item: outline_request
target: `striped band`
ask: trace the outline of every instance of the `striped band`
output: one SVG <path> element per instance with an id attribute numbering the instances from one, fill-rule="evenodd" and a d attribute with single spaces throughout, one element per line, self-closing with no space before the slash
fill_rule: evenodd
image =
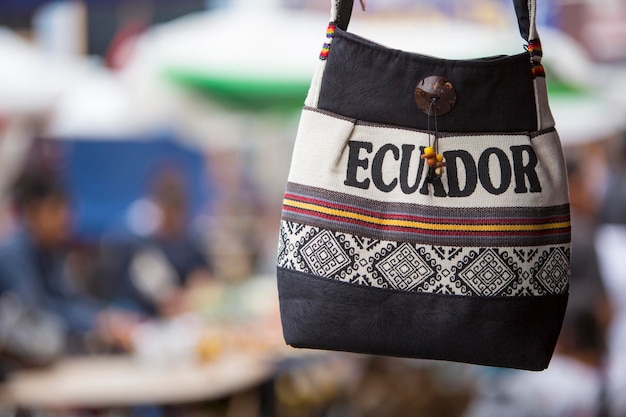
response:
<path id="1" fill-rule="evenodd" d="M 328 57 L 329 52 L 331 43 L 334 36 L 336 26 L 335 24 L 331 22 L 328 26 L 326 32 L 326 37 L 328 40 L 328 42 L 324 43 L 320 54 L 320 60 L 326 60 Z"/>
<path id="2" fill-rule="evenodd" d="M 325 60 L 329 57 L 328 56 L 330 49 L 330 44 L 325 42 L 320 53 L 320 58 L 321 60 Z"/>
<path id="3" fill-rule="evenodd" d="M 327 38 L 331 39 L 334 35 L 336 26 L 334 23 L 330 23 L 327 28 L 326 35 Z"/>
<path id="4" fill-rule="evenodd" d="M 302 185 L 289 183 L 287 187 L 283 204 L 283 219 L 375 238 L 384 238 L 415 243 L 466 246 L 531 246 L 567 243 L 570 239 L 569 205 L 535 208 L 529 207 L 463 208 L 434 207 L 407 203 L 387 203 Z"/>
<path id="5" fill-rule="evenodd" d="M 542 47 L 539 39 L 535 39 L 528 42 L 527 50 L 529 53 L 531 61 L 531 69 L 533 78 L 540 77 L 545 77 L 545 70 L 541 62 L 543 54 Z"/>
<path id="6" fill-rule="evenodd" d="M 543 66 L 544 65 L 532 63 L 531 69 L 533 77 L 535 78 L 540 77 L 545 77 L 545 70 Z"/>
<path id="7" fill-rule="evenodd" d="M 527 48 L 528 51 L 531 56 L 532 57 L 537 56 L 541 57 L 543 54 L 542 47 L 540 42 L 539 39 L 534 39 L 529 42 Z"/>

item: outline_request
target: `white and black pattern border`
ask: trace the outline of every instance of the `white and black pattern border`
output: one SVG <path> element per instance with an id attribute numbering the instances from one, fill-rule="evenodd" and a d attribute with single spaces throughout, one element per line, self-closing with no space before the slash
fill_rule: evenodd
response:
<path id="1" fill-rule="evenodd" d="M 439 246 L 384 240 L 325 229 L 284 220 L 281 222 L 278 260 L 279 267 L 353 284 L 411 292 L 419 292 L 466 296 L 503 296 L 507 297 L 526 296 L 558 295 L 568 293 L 570 272 L 569 268 L 570 244 L 547 245 L 538 247 L 489 247 Z"/>

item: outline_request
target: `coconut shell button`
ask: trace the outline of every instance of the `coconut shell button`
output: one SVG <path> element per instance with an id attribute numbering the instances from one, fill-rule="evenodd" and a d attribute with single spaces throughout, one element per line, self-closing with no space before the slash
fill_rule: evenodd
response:
<path id="1" fill-rule="evenodd" d="M 452 110 L 456 102 L 456 92 L 451 82 L 444 77 L 438 76 L 429 76 L 420 81 L 417 85 L 414 95 L 416 103 L 419 109 L 430 116 L 440 116 L 447 113 Z M 433 105 L 433 98 L 436 99 Z"/>

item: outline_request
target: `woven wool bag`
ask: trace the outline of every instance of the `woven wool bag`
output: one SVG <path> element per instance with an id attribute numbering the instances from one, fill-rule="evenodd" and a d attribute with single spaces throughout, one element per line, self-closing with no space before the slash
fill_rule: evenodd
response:
<path id="1" fill-rule="evenodd" d="M 284 340 L 292 346 L 462 362 L 534 370 L 547 368 L 561 328 L 568 297 L 570 266 L 570 220 L 568 191 L 563 153 L 548 104 L 541 48 L 535 25 L 536 0 L 513 0 L 521 34 L 528 44 L 522 54 L 469 60 L 448 60 L 390 49 L 346 31 L 354 1 L 333 0 L 331 24 L 301 117 L 284 198 L 278 252 L 278 284 Z"/>

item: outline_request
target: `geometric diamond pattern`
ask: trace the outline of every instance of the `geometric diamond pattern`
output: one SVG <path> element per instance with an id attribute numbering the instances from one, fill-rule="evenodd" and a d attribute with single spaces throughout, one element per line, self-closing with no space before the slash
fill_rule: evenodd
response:
<path id="1" fill-rule="evenodd" d="M 496 294 L 500 291 L 515 278 L 515 274 L 497 255 L 492 249 L 488 249 L 480 253 L 478 257 L 458 274 L 461 279 L 476 292 L 485 296 L 491 296 Z"/>
<path id="2" fill-rule="evenodd" d="M 563 293 L 568 284 L 570 276 L 569 264 L 569 260 L 566 254 L 558 248 L 555 248 L 544 263 L 536 275 L 537 280 L 552 294 L 559 294 Z"/>
<path id="3" fill-rule="evenodd" d="M 330 231 L 324 230 L 309 241 L 306 245 L 302 247 L 301 252 L 302 256 L 313 273 L 319 276 L 330 277 L 337 271 L 350 263 L 350 259 Z"/>
<path id="4" fill-rule="evenodd" d="M 389 284 L 391 288 L 406 291 L 411 291 L 422 282 L 435 273 L 422 258 L 414 247 L 406 243 L 404 243 L 399 246 L 390 254 L 376 264 L 376 268 Z"/>
<path id="5" fill-rule="evenodd" d="M 570 244 L 548 245 L 529 247 L 489 248 L 462 246 L 431 246 L 377 239 L 282 220 L 278 252 L 278 266 L 353 284 L 405 291 L 450 294 L 462 296 L 542 296 L 552 294 L 564 294 L 568 289 Z"/>

